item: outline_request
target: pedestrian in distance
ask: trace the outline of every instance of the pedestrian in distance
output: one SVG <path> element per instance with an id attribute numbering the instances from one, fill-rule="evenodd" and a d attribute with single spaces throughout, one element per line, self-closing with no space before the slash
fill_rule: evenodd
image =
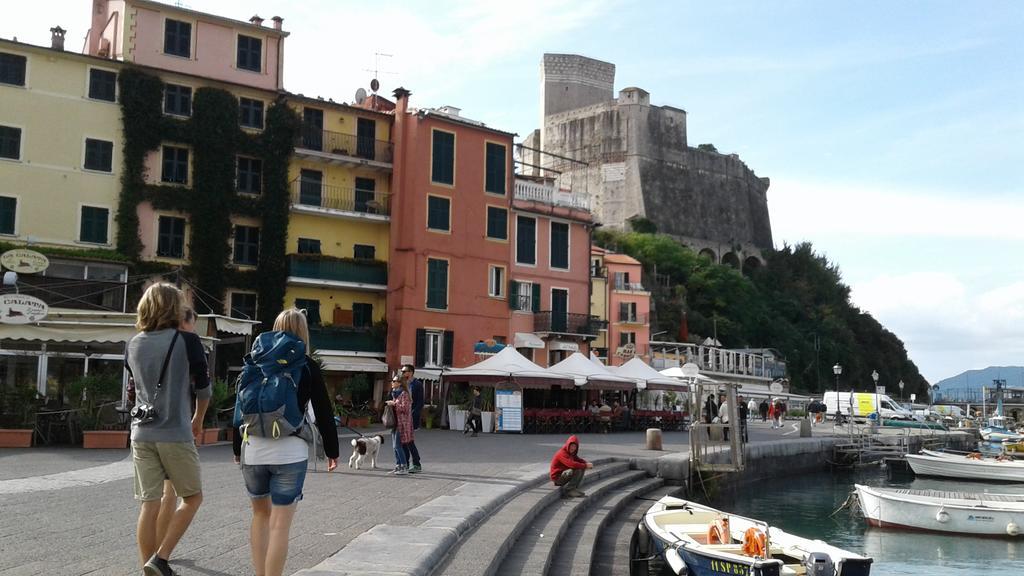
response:
<path id="1" fill-rule="evenodd" d="M 770 406 L 767 397 L 759 404 L 758 409 L 759 413 L 763 422 L 767 421 Z"/>
<path id="2" fill-rule="evenodd" d="M 255 574 L 262 576 L 281 576 L 287 559 L 290 530 L 299 500 L 303 499 L 303 488 L 308 464 L 309 444 L 315 437 L 314 425 L 321 437 L 330 472 L 336 468 L 339 451 L 337 430 L 330 400 L 319 365 L 307 355 L 309 332 L 306 316 L 302 311 L 293 308 L 282 311 L 276 318 L 272 330 L 259 335 L 244 362 L 243 372 L 239 379 L 234 419 L 235 429 L 233 447 L 235 462 L 239 464 L 252 509 L 250 532 L 251 561 Z M 308 413 L 311 406 L 316 423 L 309 421 Z"/>
<path id="3" fill-rule="evenodd" d="M 593 464 L 578 456 L 579 444 L 577 436 L 571 435 L 566 442 L 554 455 L 551 462 L 549 475 L 554 485 L 561 488 L 561 494 L 562 498 L 583 497 L 585 493 L 579 490 L 586 470 L 593 468 Z"/>
<path id="4" fill-rule="evenodd" d="M 748 423 L 749 411 L 748 404 L 744 403 L 742 395 L 737 396 L 738 410 L 738 417 L 740 426 L 741 442 L 749 442 L 748 433 Z"/>
<path id="5" fill-rule="evenodd" d="M 408 461 L 405 457 L 405 449 L 403 445 L 414 441 L 414 436 L 411 415 L 411 396 L 407 383 L 397 376 L 392 379 L 390 399 L 385 402 L 394 410 L 396 422 L 395 428 L 392 429 L 392 439 L 396 460 L 396 468 L 391 473 L 397 475 L 408 475 Z"/>
<path id="6" fill-rule="evenodd" d="M 718 405 L 716 404 L 714 394 L 709 394 L 707 400 L 705 401 L 703 414 L 706 425 L 712 423 L 718 414 Z"/>
<path id="7" fill-rule="evenodd" d="M 415 367 L 411 364 L 406 364 L 401 367 L 401 376 L 408 386 L 411 398 L 411 414 L 413 431 L 420 429 L 421 415 L 424 404 L 424 390 L 422 381 L 414 377 Z M 420 455 L 414 440 L 402 445 L 409 465 L 408 471 L 413 474 L 422 471 Z"/>
<path id="8" fill-rule="evenodd" d="M 777 400 L 773 400 L 769 405 L 767 411 L 767 415 L 771 422 L 771 429 L 775 429 L 778 428 L 776 416 L 777 406 Z"/>
<path id="9" fill-rule="evenodd" d="M 207 364 L 201 341 L 194 333 L 179 331 L 184 309 L 183 294 L 168 282 L 150 285 L 138 303 L 136 328 L 141 331 L 128 342 L 125 365 L 135 385 L 136 405 L 132 410 L 131 437 L 135 499 L 141 502 L 137 531 L 137 544 L 144 573 L 150 576 L 168 576 L 174 574 L 167 561 L 194 518 L 202 502 L 201 471 L 195 439 L 200 433 L 211 394 Z M 177 496 L 183 498 L 167 522 L 162 538 L 156 536 L 165 479 L 169 479 Z M 195 393 L 194 409 L 191 405 Z"/>
<path id="10" fill-rule="evenodd" d="M 759 409 L 758 404 L 754 398 L 751 398 L 747 404 L 747 411 L 748 417 L 752 419 L 757 414 Z"/>
<path id="11" fill-rule="evenodd" d="M 718 422 L 725 424 L 729 424 L 729 406 L 725 395 L 720 395 L 720 402 L 718 408 Z M 729 441 L 729 426 L 723 426 L 723 436 L 725 442 Z"/>
<path id="12" fill-rule="evenodd" d="M 477 386 L 472 389 L 472 397 L 470 401 L 470 426 L 463 431 L 464 435 L 469 431 L 472 432 L 471 436 L 475 438 L 482 429 L 482 402 L 481 391 Z"/>

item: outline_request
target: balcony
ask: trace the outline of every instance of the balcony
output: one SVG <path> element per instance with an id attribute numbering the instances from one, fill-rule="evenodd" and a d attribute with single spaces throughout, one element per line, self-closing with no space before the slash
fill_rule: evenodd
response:
<path id="1" fill-rule="evenodd" d="M 514 188 L 514 199 L 532 201 L 556 206 L 560 206 L 589 211 L 591 206 L 587 195 L 574 193 L 570 190 L 558 188 L 553 182 L 543 182 L 516 178 Z"/>
<path id="2" fill-rule="evenodd" d="M 612 288 L 617 291 L 644 292 L 646 291 L 642 283 L 639 282 L 629 283 L 616 280 Z"/>
<path id="3" fill-rule="evenodd" d="M 623 324 L 631 324 L 644 325 L 648 324 L 648 319 L 649 319 L 647 314 L 637 314 L 633 313 L 635 314 L 620 315 L 618 319 L 618 323 Z"/>
<path id="4" fill-rule="evenodd" d="M 289 256 L 289 284 L 302 286 L 347 288 L 366 291 L 387 291 L 387 263 L 379 261 L 340 260 L 314 256 L 294 256 Z"/>
<path id="5" fill-rule="evenodd" d="M 368 328 L 321 326 L 319 327 L 310 327 L 310 338 L 312 342 L 312 347 L 316 350 L 338 350 L 358 352 L 375 352 L 384 353 L 387 349 L 384 335 Z"/>
<path id="6" fill-rule="evenodd" d="M 18 292 L 23 295 L 33 296 L 45 302 L 49 307 L 82 310 L 124 312 L 126 301 L 126 285 L 124 281 L 88 279 L 73 279 L 33 274 L 19 274 L 18 279 Z"/>
<path id="7" fill-rule="evenodd" d="M 293 211 L 371 220 L 388 221 L 390 213 L 390 193 L 325 185 L 317 181 L 296 179 L 291 184 L 291 203 Z"/>
<path id="8" fill-rule="evenodd" d="M 324 161 L 334 164 L 351 164 L 376 167 L 389 170 L 393 161 L 393 144 L 388 141 L 376 140 L 375 138 L 328 131 L 315 126 L 303 125 L 295 144 L 297 156 Z"/>
<path id="9" fill-rule="evenodd" d="M 597 338 L 601 321 L 593 316 L 586 314 L 563 313 L 547 311 L 534 312 L 534 333 L 555 333 L 577 335 L 587 338 Z"/>

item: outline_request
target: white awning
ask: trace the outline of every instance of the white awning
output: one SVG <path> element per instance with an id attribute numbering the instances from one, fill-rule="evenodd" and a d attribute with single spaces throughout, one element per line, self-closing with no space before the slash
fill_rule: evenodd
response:
<path id="1" fill-rule="evenodd" d="M 233 318 L 216 314 L 203 314 L 198 316 L 200 321 L 205 321 L 208 323 L 212 320 L 217 331 L 222 332 L 247 336 L 251 335 L 253 326 L 260 323 L 258 321 Z M 207 331 L 204 326 L 203 332 Z"/>
<path id="2" fill-rule="evenodd" d="M 540 337 L 533 333 L 523 333 L 517 332 L 514 336 L 514 348 L 522 348 L 545 349 L 545 343 Z"/>
<path id="3" fill-rule="evenodd" d="M 20 340 L 50 342 L 68 342 L 87 343 L 92 342 L 109 343 L 127 342 L 138 332 L 133 324 L 110 324 L 67 322 L 50 322 L 44 321 L 38 324 L 14 325 L 3 325 L 0 329 L 0 339 Z"/>
<path id="4" fill-rule="evenodd" d="M 374 358 L 345 355 L 333 355 L 329 356 L 321 355 L 322 365 L 322 369 L 326 372 L 355 372 L 384 373 L 388 373 L 388 367 L 386 363 Z"/>
<path id="5" fill-rule="evenodd" d="M 440 380 L 441 374 L 441 369 L 417 368 L 414 373 L 414 377 L 421 380 L 438 382 Z"/>

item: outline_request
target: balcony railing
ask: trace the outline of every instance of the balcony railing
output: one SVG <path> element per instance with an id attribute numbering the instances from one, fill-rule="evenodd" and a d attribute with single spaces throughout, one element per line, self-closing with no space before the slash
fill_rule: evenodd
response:
<path id="1" fill-rule="evenodd" d="M 643 284 L 639 282 L 629 283 L 619 281 L 614 282 L 614 289 L 622 291 L 645 291 Z"/>
<path id="2" fill-rule="evenodd" d="M 391 163 L 393 159 L 393 146 L 391 142 L 379 140 L 372 137 L 360 136 L 329 131 L 315 126 L 303 125 L 300 135 L 296 142 L 296 148 L 386 163 Z"/>
<path id="3" fill-rule="evenodd" d="M 289 256 L 289 277 L 372 285 L 387 286 L 387 263 L 376 261 L 365 261 L 335 260 L 323 258 Z"/>
<path id="4" fill-rule="evenodd" d="M 112 311 L 125 312 L 126 286 L 125 282 L 84 279 L 72 279 L 32 274 L 18 275 L 19 294 L 37 297 L 52 308 L 64 308 L 80 310 Z"/>
<path id="5" fill-rule="evenodd" d="M 317 181 L 297 179 L 291 183 L 291 205 L 367 214 L 390 215 L 390 193 L 325 185 Z"/>
<path id="6" fill-rule="evenodd" d="M 310 337 L 313 349 L 322 350 L 340 350 L 362 352 L 385 352 L 386 348 L 385 338 L 383 334 L 379 334 L 372 329 L 348 327 L 332 327 L 310 327 Z"/>
<path id="7" fill-rule="evenodd" d="M 648 323 L 648 314 L 637 314 L 633 313 L 635 314 L 621 315 L 618 318 L 618 323 L 639 324 L 644 325 Z"/>
<path id="8" fill-rule="evenodd" d="M 576 194 L 569 190 L 558 189 L 554 184 L 545 183 L 521 179 L 515 179 L 514 199 L 533 201 L 558 206 L 563 206 L 590 211 L 589 197 L 582 194 Z"/>
<path id="9" fill-rule="evenodd" d="M 599 320 L 588 314 L 563 313 L 547 311 L 534 312 L 534 332 L 552 332 L 596 337 L 599 329 Z"/>

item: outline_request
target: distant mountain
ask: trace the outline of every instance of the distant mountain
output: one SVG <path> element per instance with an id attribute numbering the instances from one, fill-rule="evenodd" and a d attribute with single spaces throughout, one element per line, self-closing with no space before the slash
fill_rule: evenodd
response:
<path id="1" fill-rule="evenodd" d="M 980 392 L 982 387 L 993 387 L 993 379 L 1004 379 L 1008 388 L 1024 388 L 1024 367 L 1018 366 L 991 366 L 980 370 L 969 370 L 955 376 L 941 380 L 933 385 L 938 387 L 940 394 L 955 390 L 975 390 Z"/>

